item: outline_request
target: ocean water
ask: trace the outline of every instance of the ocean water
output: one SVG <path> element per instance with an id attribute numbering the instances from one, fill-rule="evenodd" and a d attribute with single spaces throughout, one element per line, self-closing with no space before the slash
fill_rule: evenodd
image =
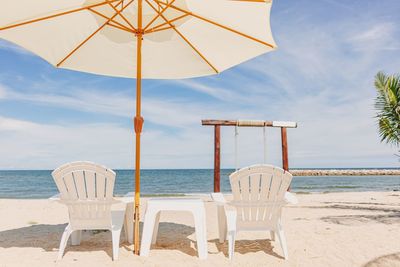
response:
<path id="1" fill-rule="evenodd" d="M 141 189 L 143 195 L 198 193 L 208 193 L 213 191 L 213 170 L 209 169 L 190 169 L 186 170 L 141 170 Z M 330 192 L 353 191 L 385 191 L 400 190 L 400 176 L 325 176 L 317 177 L 295 176 L 292 181 L 291 190 L 295 192 Z M 41 170 L 25 171 L 0 171 L 0 198 L 48 198 L 58 192 L 49 170 Z M 134 172 L 131 170 L 116 170 L 117 175 L 114 193 L 117 195 L 123 195 L 128 192 L 133 191 L 133 176 Z M 234 170 L 221 170 L 221 192 L 230 192 L 230 188 L 228 175 Z"/>

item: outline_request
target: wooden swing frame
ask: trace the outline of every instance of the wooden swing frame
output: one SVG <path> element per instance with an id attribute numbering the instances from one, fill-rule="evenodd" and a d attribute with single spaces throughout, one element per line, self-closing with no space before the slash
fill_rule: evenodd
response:
<path id="1" fill-rule="evenodd" d="M 281 136 L 282 158 L 282 167 L 285 171 L 289 171 L 288 147 L 287 134 L 287 128 L 297 128 L 297 122 L 269 121 L 254 121 L 224 120 L 202 120 L 202 126 L 214 126 L 214 192 L 220 192 L 220 164 L 221 152 L 220 154 L 221 146 L 221 135 L 220 131 L 222 126 L 236 126 L 240 123 L 239 127 L 273 127 L 281 129 Z"/>

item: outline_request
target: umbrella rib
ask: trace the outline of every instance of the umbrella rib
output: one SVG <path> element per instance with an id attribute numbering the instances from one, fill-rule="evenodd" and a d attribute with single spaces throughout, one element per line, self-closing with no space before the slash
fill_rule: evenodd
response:
<path id="1" fill-rule="evenodd" d="M 171 26 L 167 26 L 163 27 L 159 27 L 156 29 L 152 29 L 151 31 L 147 32 L 147 31 L 145 32 L 146 34 L 159 32 L 160 31 L 171 29 L 174 27 Z"/>
<path id="2" fill-rule="evenodd" d="M 231 28 L 211 20 L 207 18 L 201 16 L 192 12 L 190 12 L 184 9 L 171 5 L 170 7 L 174 9 L 182 12 L 201 20 L 219 27 L 237 34 L 241 36 L 252 40 L 267 46 L 271 48 L 275 48 L 275 46 L 271 44 L 251 36 Z M 163 2 L 158 0 L 152 0 L 160 4 L 165 5 L 167 4 Z"/>
<path id="3" fill-rule="evenodd" d="M 134 31 L 122 24 L 117 21 L 113 20 L 111 20 L 109 24 L 108 22 L 108 25 L 118 28 L 122 30 L 129 31 L 127 32 L 135 33 L 135 31 Z M 109 17 L 93 9 L 89 8 L 88 10 L 89 10 L 94 13 L 101 17 L 106 18 L 104 19 L 109 19 Z M 112 23 L 111 22 L 116 24 L 114 25 L 115 24 L 110 24 Z"/>
<path id="4" fill-rule="evenodd" d="M 136 32 L 128 28 L 122 27 L 120 26 L 109 22 L 108 24 L 107 22 L 107 25 L 123 31 L 130 32 L 128 33 L 136 34 Z"/>
<path id="5" fill-rule="evenodd" d="M 132 30 L 137 31 L 137 30 L 129 21 L 122 13 L 123 10 L 133 2 L 134 1 L 129 2 L 125 7 L 124 5 L 120 11 L 115 8 L 111 3 L 111 1 L 109 4 L 114 10 L 132 29 Z M 119 2 L 121 3 L 122 2 L 123 4 L 123 1 Z"/>
<path id="6" fill-rule="evenodd" d="M 161 16 L 172 28 L 192 49 L 211 67 L 216 73 L 220 73 L 219 72 L 207 59 L 182 33 L 178 30 L 177 30 L 175 26 L 166 19 L 164 15 L 160 14 L 160 18 Z M 150 0 L 145 0 L 148 5 L 154 10 L 158 13 L 160 12 L 148 1 Z"/>
<path id="7" fill-rule="evenodd" d="M 159 12 L 157 11 L 158 14 L 143 28 L 143 31 L 146 31 L 149 26 L 151 26 L 151 24 L 165 12 L 175 1 L 176 0 L 172 0 L 170 3 Z"/>
<path id="8" fill-rule="evenodd" d="M 78 50 L 86 43 L 95 35 L 107 25 L 112 19 L 118 15 L 118 13 L 116 13 L 111 17 L 98 28 L 91 34 L 82 42 L 76 47 L 55 66 L 59 67 Z M 135 0 L 131 0 L 128 4 L 129 5 L 124 6 L 121 10 L 122 11 L 134 1 Z M 124 0 L 120 0 L 121 3 Z"/>
<path id="9" fill-rule="evenodd" d="M 168 22 L 163 22 L 165 23 L 160 24 L 149 29 L 144 32 L 146 33 L 150 33 L 158 31 L 157 29 L 163 26 L 168 25 Z M 168 21 L 171 22 L 171 23 L 183 18 L 189 16 L 189 14 L 184 14 L 182 15 L 177 17 L 171 20 Z M 167 27 L 170 28 L 172 27 Z"/>
<path id="10" fill-rule="evenodd" d="M 0 31 L 9 29 L 25 25 L 41 21 L 54 18 L 65 15 L 78 12 L 84 10 L 91 8 L 108 4 L 111 2 L 121 1 L 119 0 L 107 0 L 107 1 L 100 3 L 95 4 L 75 9 L 47 16 L 34 19 L 31 20 L 18 23 L 2 27 L 0 27 Z"/>

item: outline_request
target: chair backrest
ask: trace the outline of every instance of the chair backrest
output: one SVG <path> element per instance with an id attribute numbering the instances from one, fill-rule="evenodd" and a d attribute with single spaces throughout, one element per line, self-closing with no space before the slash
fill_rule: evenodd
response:
<path id="1" fill-rule="evenodd" d="M 67 205 L 69 211 L 70 223 L 77 227 L 84 222 L 89 223 L 93 229 L 97 228 L 101 229 L 107 226 L 111 223 L 111 218 L 110 207 L 113 202 L 113 192 L 116 174 L 112 170 L 100 165 L 90 162 L 80 161 L 65 164 L 54 170 L 52 175 L 59 191 L 61 201 Z"/>
<path id="2" fill-rule="evenodd" d="M 232 203 L 238 210 L 238 227 L 249 229 L 256 228 L 262 229 L 275 226 L 280 217 L 282 207 L 285 203 L 284 196 L 292 180 L 292 175 L 280 168 L 270 165 L 261 164 L 243 168 L 235 172 L 230 175 L 230 181 L 234 200 Z"/>

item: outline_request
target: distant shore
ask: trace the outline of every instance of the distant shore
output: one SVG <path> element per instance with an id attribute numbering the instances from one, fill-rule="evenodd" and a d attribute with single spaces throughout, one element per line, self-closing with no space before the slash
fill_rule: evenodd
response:
<path id="1" fill-rule="evenodd" d="M 390 175 L 394 176 L 399 175 L 400 177 L 400 169 L 314 169 L 308 170 L 290 169 L 290 173 L 291 173 L 295 176 L 375 176 L 375 175 L 379 176 Z"/>

